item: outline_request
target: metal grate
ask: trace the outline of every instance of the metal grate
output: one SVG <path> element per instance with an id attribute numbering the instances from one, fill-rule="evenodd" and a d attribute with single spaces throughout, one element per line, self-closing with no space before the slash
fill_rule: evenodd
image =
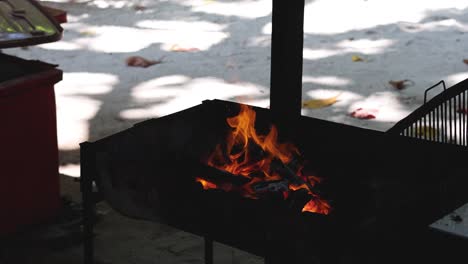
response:
<path id="1" fill-rule="evenodd" d="M 427 140 L 431 141 L 464 146 L 468 146 L 467 130 L 468 128 L 468 79 L 455 85 L 449 89 L 446 89 L 445 82 L 441 81 L 427 89 L 424 96 L 424 104 L 405 118 L 400 121 L 387 131 L 388 134 L 400 135 Z M 430 100 L 426 102 L 428 91 L 442 84 L 444 90 L 439 94 Z"/>

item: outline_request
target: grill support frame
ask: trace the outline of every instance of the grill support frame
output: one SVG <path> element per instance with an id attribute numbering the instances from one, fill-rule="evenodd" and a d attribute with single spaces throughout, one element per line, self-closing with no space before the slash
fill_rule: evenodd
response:
<path id="1" fill-rule="evenodd" d="M 292 122 L 296 121 L 301 116 L 302 100 L 302 83 L 303 61 L 303 36 L 304 12 L 305 0 L 283 1 L 285 0 L 273 0 L 272 21 L 271 61 L 270 86 L 270 108 L 278 120 Z"/>

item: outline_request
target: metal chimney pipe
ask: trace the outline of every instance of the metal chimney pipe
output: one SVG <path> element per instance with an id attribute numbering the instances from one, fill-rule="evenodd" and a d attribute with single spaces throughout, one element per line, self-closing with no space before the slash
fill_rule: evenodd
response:
<path id="1" fill-rule="evenodd" d="M 290 121 L 298 119 L 301 115 L 302 93 L 303 46 L 303 38 L 304 10 L 305 0 L 294 0 L 290 1 L 284 0 L 273 0 L 272 23 L 271 60 L 270 89 L 270 108 L 272 112 L 277 118 Z"/>

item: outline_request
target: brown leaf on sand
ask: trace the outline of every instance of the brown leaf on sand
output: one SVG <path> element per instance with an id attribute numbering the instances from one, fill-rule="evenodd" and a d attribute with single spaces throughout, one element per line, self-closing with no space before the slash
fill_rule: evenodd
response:
<path id="1" fill-rule="evenodd" d="M 362 119 L 375 119 L 378 112 L 378 110 L 376 109 L 369 109 L 359 108 L 357 109 L 351 113 L 350 112 L 350 116 L 355 118 Z"/>
<path id="2" fill-rule="evenodd" d="M 88 37 L 92 37 L 98 35 L 96 34 L 98 33 L 93 30 L 82 30 L 84 31 L 80 31 L 79 34 L 81 36 Z"/>
<path id="3" fill-rule="evenodd" d="M 305 108 L 316 109 L 326 107 L 332 105 L 338 101 L 337 99 L 341 94 L 341 93 L 337 95 L 329 98 L 321 99 L 315 99 L 304 101 L 302 105 Z"/>
<path id="4" fill-rule="evenodd" d="M 170 51 L 177 52 L 188 52 L 201 51 L 197 48 L 191 47 L 182 47 L 176 44 L 171 46 Z"/>
<path id="5" fill-rule="evenodd" d="M 464 59 L 463 62 L 468 65 L 468 59 Z"/>
<path id="6" fill-rule="evenodd" d="M 398 90 L 402 90 L 406 88 L 408 86 L 413 84 L 414 83 L 410 80 L 406 79 L 402 80 L 398 80 L 394 81 L 395 80 L 390 80 L 388 83 L 394 88 Z"/>
<path id="7" fill-rule="evenodd" d="M 143 11 L 147 9 L 148 8 L 142 5 L 136 5 L 132 8 L 136 11 Z"/>
<path id="8" fill-rule="evenodd" d="M 140 56 L 132 56 L 128 58 L 127 57 L 126 62 L 127 66 L 136 67 L 141 67 L 146 68 L 153 65 L 162 63 L 162 58 L 157 60 L 149 60 L 144 58 Z"/>

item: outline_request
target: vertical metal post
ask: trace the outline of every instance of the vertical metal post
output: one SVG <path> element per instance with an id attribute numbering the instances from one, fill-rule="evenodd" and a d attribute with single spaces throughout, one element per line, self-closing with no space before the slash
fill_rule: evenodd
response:
<path id="1" fill-rule="evenodd" d="M 92 157 L 89 153 L 90 143 L 86 142 L 80 144 L 80 157 L 81 173 L 80 171 L 83 212 L 83 240 L 84 260 L 84 264 L 94 264 L 94 243 L 93 238 L 94 212 L 93 189 L 93 178 L 94 168 L 93 170 L 94 163 Z"/>
<path id="2" fill-rule="evenodd" d="M 293 120 L 301 116 L 302 92 L 303 47 L 303 36 L 304 10 L 305 0 L 299 0 L 289 1 L 283 0 L 273 0 L 272 21 L 271 67 L 270 84 L 270 109 L 275 116 L 281 119 Z"/>
<path id="3" fill-rule="evenodd" d="M 205 237 L 204 238 L 204 239 L 205 257 L 205 264 L 213 264 L 213 240 L 209 238 Z"/>

